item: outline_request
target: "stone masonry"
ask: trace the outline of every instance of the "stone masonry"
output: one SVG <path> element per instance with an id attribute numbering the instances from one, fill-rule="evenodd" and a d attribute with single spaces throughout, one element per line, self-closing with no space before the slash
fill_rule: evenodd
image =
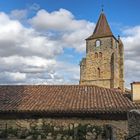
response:
<path id="1" fill-rule="evenodd" d="M 111 128 L 111 131 L 107 130 L 105 134 L 105 137 L 108 138 L 115 138 L 115 140 L 126 140 L 124 139 L 127 134 L 127 121 L 123 120 L 116 121 L 112 120 L 96 120 L 85 118 L 84 119 L 74 118 L 68 119 L 70 118 L 55 119 L 49 118 L 47 118 L 42 119 L 27 119 L 5 120 L 0 120 L 0 130 L 7 128 L 5 129 L 15 128 L 13 129 L 19 128 L 17 129 L 22 131 L 20 132 L 24 132 L 28 133 L 25 130 L 27 129 L 31 131 L 30 129 L 35 127 L 40 128 L 40 133 L 42 124 L 49 124 L 49 126 L 53 126 L 53 131 L 62 127 L 68 129 L 66 128 L 72 127 L 73 129 L 73 126 L 75 131 L 78 125 L 83 125 L 98 126 L 101 128 L 108 126 Z M 94 138 L 95 132 L 93 131 L 92 133 L 90 132 L 89 131 L 86 135 L 86 140 L 93 140 Z M 54 140 L 53 135 L 52 136 L 50 132 L 45 140 Z M 59 137 L 63 134 L 58 132 L 57 137 Z M 99 139 L 96 140 L 104 140 L 99 135 Z M 73 140 L 77 139 L 77 137 L 75 138 L 71 138 L 71 140 Z M 27 139 L 31 139 L 31 136 L 28 136 Z M 62 138 L 54 138 L 58 140 Z M 76 130 L 75 132 L 75 137 L 76 135 Z M 42 139 L 40 138 L 38 138 L 38 140 Z M 9 138 L 11 139 L 11 135 Z M 67 140 L 69 139 L 67 138 L 66 138 Z"/>
<path id="2" fill-rule="evenodd" d="M 137 136 L 136 135 L 135 140 L 139 140 L 140 136 L 140 110 L 133 110 L 129 112 L 128 115 L 128 125 L 129 137 L 131 137 L 135 135 L 139 134 L 139 136 Z"/>
<path id="3" fill-rule="evenodd" d="M 124 57 L 123 44 L 120 39 L 121 38 L 116 39 L 113 35 L 110 29 L 106 19 L 105 15 L 102 13 L 99 19 L 94 32 L 90 37 L 86 39 L 86 58 L 83 58 L 80 64 L 80 84 L 95 85 L 102 87 L 111 88 L 119 88 L 123 90 L 124 90 Z M 101 25 L 105 27 L 101 27 L 101 26 Z M 106 29 L 103 28 L 107 27 L 106 28 Z M 110 34 L 107 33 L 110 32 Z"/>

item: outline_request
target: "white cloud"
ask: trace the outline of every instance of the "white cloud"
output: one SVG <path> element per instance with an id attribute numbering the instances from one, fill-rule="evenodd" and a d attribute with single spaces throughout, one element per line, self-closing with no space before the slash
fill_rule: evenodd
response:
<path id="1" fill-rule="evenodd" d="M 67 47 L 71 46 L 72 49 L 73 47 L 76 51 L 81 52 L 85 52 L 86 47 L 86 43 L 85 39 L 89 36 L 89 32 L 91 34 L 92 32 L 91 27 L 87 27 L 86 29 L 84 28 L 80 30 L 75 30 L 74 32 L 70 33 L 65 33 L 62 37 L 62 42 L 65 47 Z"/>
<path id="2" fill-rule="evenodd" d="M 40 5 L 36 3 L 33 3 L 30 7 L 29 5 L 29 10 L 31 10 L 36 11 L 40 9 Z"/>
<path id="3" fill-rule="evenodd" d="M 9 76 L 7 77 L 9 77 L 13 80 L 18 81 L 27 79 L 26 78 L 26 74 L 25 73 L 21 73 L 18 72 L 14 73 L 9 73 Z"/>
<path id="4" fill-rule="evenodd" d="M 29 21 L 35 28 L 44 30 L 44 29 L 48 30 L 49 29 L 53 30 L 57 31 L 56 30 L 60 31 L 71 30 L 71 26 L 72 28 L 73 30 L 75 27 L 73 29 L 73 26 L 69 23 L 73 23 L 73 25 L 75 21 L 72 19 L 74 18 L 72 14 L 68 11 L 64 9 L 60 9 L 59 11 L 55 11 L 51 13 L 47 12 L 46 10 L 42 10 L 38 11 L 36 16 L 29 20 Z M 67 23 L 70 25 L 69 27 L 67 24 Z"/>
<path id="5" fill-rule="evenodd" d="M 38 32 L 37 32 L 32 28 L 27 28 L 22 25 L 19 21 L 15 20 L 11 20 L 6 14 L 2 13 L 0 13 L 0 29 L 1 27 L 0 34 L 0 55 L 3 56 L 17 55 L 27 56 L 38 55 L 46 57 L 53 57 L 56 55 L 61 53 L 62 51 L 62 47 L 54 40 L 50 40 L 49 37 L 45 36 L 43 36 Z M 57 48 L 56 50 L 56 46 L 57 44 Z M 4 49 L 5 48 L 7 49 Z"/>
<path id="6" fill-rule="evenodd" d="M 76 20 L 72 13 L 64 9 L 60 9 L 59 11 L 55 11 L 51 13 L 44 10 L 40 10 L 32 19 L 30 19 L 31 26 L 25 26 L 18 17 L 19 16 L 26 19 L 27 15 L 26 10 L 14 10 L 8 15 L 2 12 L 0 14 L 0 65 L 1 65 L 0 70 L 0 84 L 59 84 L 78 83 L 79 79 L 79 66 L 72 63 L 72 61 L 68 62 L 64 62 L 63 60 L 58 60 L 60 54 L 63 58 L 64 48 L 74 48 L 75 50 L 85 52 L 85 43 L 84 39 L 93 31 L 94 24 L 89 22 L 85 20 Z M 42 26 L 43 31 L 39 29 L 39 31 L 37 26 Z M 38 24 L 37 23 L 42 16 L 43 20 Z M 59 19 L 58 23 L 53 20 Z"/>
<path id="7" fill-rule="evenodd" d="M 50 13 L 45 10 L 41 10 L 37 12 L 37 15 L 29 20 L 29 22 L 36 30 L 41 31 L 45 31 L 50 32 L 48 31 L 53 31 L 51 35 L 58 41 L 61 46 L 66 47 L 70 47 L 80 52 L 84 52 L 85 50 L 85 40 L 93 31 L 95 24 L 85 20 L 79 20 L 75 19 L 74 15 L 69 11 L 65 9 L 60 9 L 59 11 L 55 11 Z M 54 31 L 54 35 L 53 33 Z"/>
<path id="8" fill-rule="evenodd" d="M 26 79 L 26 74 L 25 73 L 15 72 L 8 72 L 4 71 L 6 72 L 0 72 L 0 84 L 13 84 L 14 83 L 19 84 L 20 82 L 24 82 Z"/>
<path id="9" fill-rule="evenodd" d="M 12 11 L 11 10 L 10 16 L 11 18 L 20 20 L 25 19 L 27 18 L 28 10 L 27 9 L 23 9 L 19 10 L 20 9 L 16 9 Z"/>
<path id="10" fill-rule="evenodd" d="M 40 5 L 36 3 L 31 4 L 33 5 L 28 5 L 28 7 L 24 9 L 15 9 L 11 11 L 9 15 L 10 17 L 10 18 L 19 20 L 20 21 L 25 22 L 26 24 L 28 16 L 31 14 L 33 14 L 40 9 Z"/>
<path id="11" fill-rule="evenodd" d="M 137 26 L 133 27 L 129 27 L 129 28 L 124 30 L 123 33 L 125 37 L 122 38 L 124 44 L 125 52 L 125 74 L 126 82 L 126 86 L 130 86 L 130 82 L 131 83 L 134 81 L 140 81 L 140 64 L 139 66 L 140 58 L 140 41 L 139 43 L 140 37 L 140 26 Z"/>
<path id="12" fill-rule="evenodd" d="M 2 12 L 0 14 L 0 56 L 0 84 L 69 84 L 73 84 L 78 83 L 79 79 L 79 65 L 72 62 L 76 59 L 76 57 L 69 59 L 71 61 L 68 62 L 64 60 L 59 60 L 59 56 L 63 57 L 63 55 L 65 48 L 72 48 L 77 51 L 77 55 L 79 55 L 79 52 L 85 52 L 86 47 L 85 44 L 85 40 L 93 31 L 95 24 L 85 20 L 79 20 L 69 11 L 65 9 L 61 9 L 57 11 L 49 12 L 45 10 L 39 10 L 35 16 L 28 20 L 28 14 L 29 10 L 24 9 L 22 10 L 14 10 L 8 15 Z M 125 75 L 126 85 L 129 86 L 129 83 L 135 81 L 139 81 L 140 69 L 139 63 L 140 59 L 140 25 L 135 27 L 131 27 L 128 29 L 123 30 L 124 37 L 122 39 L 124 43 L 125 49 Z M 22 19 L 27 20 L 31 25 L 26 26 L 22 23 Z M 36 5 L 32 10 L 38 10 L 40 6 Z M 65 54 L 68 55 L 74 55 L 72 54 Z"/>

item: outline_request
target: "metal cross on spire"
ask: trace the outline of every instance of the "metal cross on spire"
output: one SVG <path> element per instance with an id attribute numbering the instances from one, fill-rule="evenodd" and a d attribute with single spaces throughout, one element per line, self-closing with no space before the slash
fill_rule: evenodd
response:
<path id="1" fill-rule="evenodd" d="M 104 12 L 104 5 L 102 3 L 101 7 L 101 11 Z"/>

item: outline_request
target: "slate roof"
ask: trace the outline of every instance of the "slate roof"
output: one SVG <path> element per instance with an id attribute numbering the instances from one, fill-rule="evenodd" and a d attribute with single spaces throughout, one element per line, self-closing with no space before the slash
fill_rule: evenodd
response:
<path id="1" fill-rule="evenodd" d="M 129 110 L 137 108 L 137 106 L 130 100 L 125 96 L 124 96 L 122 92 L 115 90 L 113 90 L 96 86 L 88 85 L 90 86 L 82 85 L 36 85 L 30 86 L 32 85 L 24 86 L 0 86 L 0 113 L 7 112 L 39 112 L 60 113 L 77 113 L 75 112 L 81 113 L 85 113 L 83 112 L 90 113 L 116 112 L 119 113 L 129 111 Z"/>
<path id="2" fill-rule="evenodd" d="M 113 36 L 113 34 L 111 30 L 107 20 L 105 14 L 102 12 L 99 18 L 94 31 L 92 35 L 88 38 L 86 39 L 92 39 L 96 38 L 105 37 Z"/>

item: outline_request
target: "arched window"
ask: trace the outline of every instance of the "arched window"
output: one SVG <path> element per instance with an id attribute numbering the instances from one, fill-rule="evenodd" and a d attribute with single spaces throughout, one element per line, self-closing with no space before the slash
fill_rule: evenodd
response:
<path id="1" fill-rule="evenodd" d="M 99 57 L 102 58 L 102 52 L 99 52 Z"/>
<path id="2" fill-rule="evenodd" d="M 101 74 L 100 68 L 97 69 L 98 73 L 98 77 L 100 78 Z"/>
<path id="3" fill-rule="evenodd" d="M 95 56 L 95 58 L 98 58 L 98 53 L 96 51 Z"/>
<path id="4" fill-rule="evenodd" d="M 101 41 L 100 40 L 96 40 L 96 47 L 102 46 L 101 45 Z"/>

